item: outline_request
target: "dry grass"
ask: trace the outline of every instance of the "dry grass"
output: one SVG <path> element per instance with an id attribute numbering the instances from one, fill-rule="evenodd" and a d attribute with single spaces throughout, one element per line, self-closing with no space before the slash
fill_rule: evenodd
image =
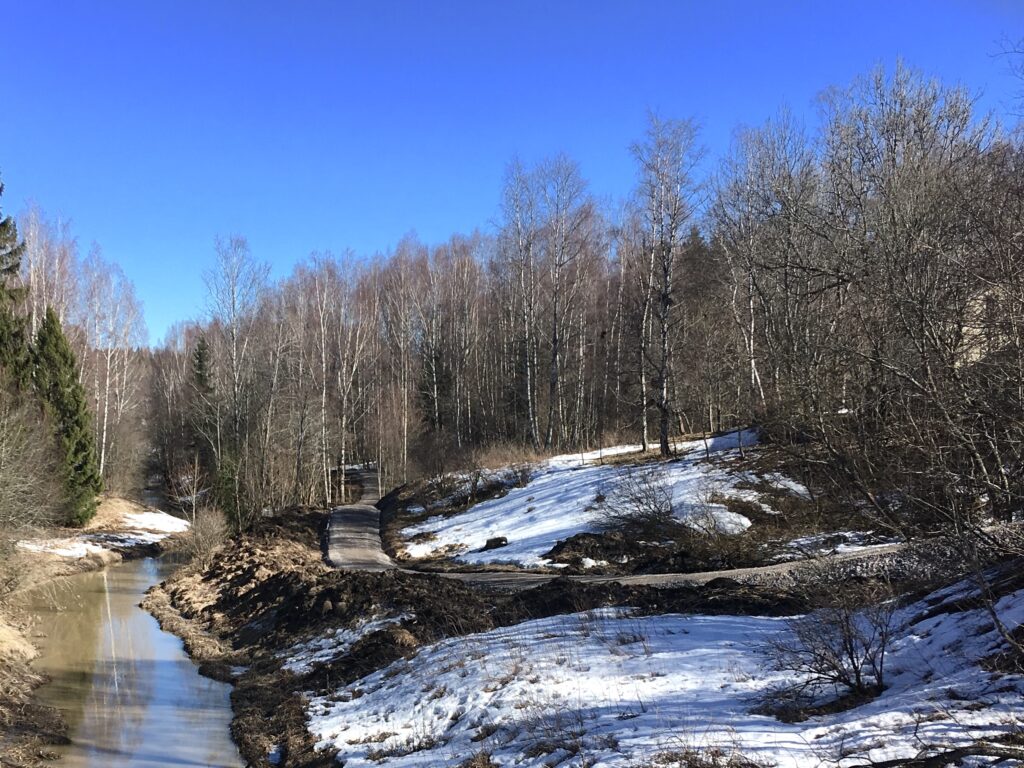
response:
<path id="1" fill-rule="evenodd" d="M 28 574 L 32 566 L 47 558 L 33 558 L 16 555 L 0 559 L 0 577 L 9 591 L 0 597 L 0 765 L 26 767 L 43 765 L 42 759 L 53 757 L 48 746 L 63 740 L 64 725 L 58 712 L 35 703 L 31 692 L 45 681 L 28 666 L 38 653 L 26 636 L 9 601 L 27 578 L 31 584 L 36 580 Z"/>
<path id="2" fill-rule="evenodd" d="M 145 506 L 135 501 L 116 496 L 104 495 L 100 500 L 95 515 L 83 528 L 88 531 L 124 529 L 125 525 L 125 514 L 136 514 L 149 511 Z"/>

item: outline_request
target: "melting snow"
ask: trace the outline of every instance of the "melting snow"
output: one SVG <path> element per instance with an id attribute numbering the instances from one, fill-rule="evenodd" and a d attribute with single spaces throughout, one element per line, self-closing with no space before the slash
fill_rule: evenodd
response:
<path id="1" fill-rule="evenodd" d="M 599 530 L 602 500 L 611 495 L 631 470 L 628 466 L 599 464 L 603 458 L 640 451 L 640 446 L 629 445 L 555 457 L 538 466 L 527 486 L 510 489 L 505 496 L 480 503 L 455 516 L 435 516 L 402 530 L 405 538 L 419 537 L 419 541 L 407 541 L 405 548 L 410 557 L 419 558 L 440 554 L 454 554 L 462 562 L 477 564 L 504 562 L 531 568 L 548 564 L 543 556 L 557 543 L 578 533 Z M 746 430 L 704 440 L 679 443 L 675 447 L 683 459 L 657 465 L 656 482 L 662 484 L 672 502 L 674 514 L 682 521 L 706 533 L 739 534 L 751 524 L 749 519 L 707 499 L 712 492 L 746 499 L 752 492 L 735 487 L 740 483 L 754 479 L 746 473 L 729 472 L 703 459 L 712 452 L 722 456 L 757 442 L 756 431 Z M 499 549 L 480 551 L 488 539 L 505 536 L 509 543 Z"/>
<path id="2" fill-rule="evenodd" d="M 539 768 L 560 756 L 559 743 L 581 750 L 599 766 L 629 766 L 669 749 L 722 747 L 783 766 L 862 765 L 867 761 L 907 759 L 928 743 L 954 745 L 1020 728 L 1024 678 L 989 674 L 976 665 L 1000 646 L 1000 639 L 984 609 L 919 618 L 936 597 L 951 601 L 971 589 L 962 585 L 900 611 L 902 628 L 891 649 L 888 665 L 889 688 L 877 699 L 847 711 L 790 724 L 752 712 L 759 698 L 785 679 L 770 669 L 763 642 L 788 631 L 782 618 L 671 615 L 639 617 L 620 609 L 552 617 L 438 643 L 327 696 L 312 697 L 309 706 L 310 728 L 321 748 L 336 747 L 347 768 L 383 764 L 397 766 L 455 766 L 479 750 L 490 752 L 499 764 Z M 1000 599 L 997 608 L 1010 628 L 1024 621 L 1024 590 Z"/>
<path id="3" fill-rule="evenodd" d="M 306 674 L 317 664 L 327 663 L 347 653 L 355 643 L 373 633 L 401 623 L 412 618 L 412 614 L 403 614 L 388 617 L 362 618 L 354 628 L 336 628 L 331 634 L 302 642 L 278 655 L 288 659 L 283 668 L 296 674 Z"/>
<path id="4" fill-rule="evenodd" d="M 133 529 L 166 533 L 177 533 L 186 531 L 189 527 L 189 521 L 155 510 L 137 513 L 126 513 L 123 517 L 126 526 Z"/>
<path id="5" fill-rule="evenodd" d="M 81 559 L 93 554 L 158 543 L 172 534 L 186 531 L 190 527 L 187 521 L 160 511 L 153 510 L 139 513 L 127 513 L 123 515 L 123 524 L 131 530 L 113 532 L 97 531 L 64 538 L 29 540 L 19 541 L 17 546 L 27 551 L 49 554 L 72 559 Z"/>
<path id="6" fill-rule="evenodd" d="M 77 538 L 50 539 L 42 540 L 19 541 L 17 546 L 22 549 L 33 552 L 50 554 L 62 557 L 78 559 L 86 557 L 91 554 L 102 552 L 107 549 L 88 540 L 84 537 Z"/>

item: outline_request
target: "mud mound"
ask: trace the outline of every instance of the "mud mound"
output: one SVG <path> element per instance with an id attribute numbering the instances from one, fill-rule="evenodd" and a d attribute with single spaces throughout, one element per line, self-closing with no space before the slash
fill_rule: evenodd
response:
<path id="1" fill-rule="evenodd" d="M 612 607 L 634 607 L 645 613 L 697 613 L 711 615 L 748 615 L 781 616 L 800 614 L 807 609 L 806 601 L 794 593 L 773 587 L 749 585 L 726 579 L 718 579 L 703 585 L 684 585 L 669 587 L 624 586 L 617 582 L 594 584 L 585 584 L 562 577 L 530 590 L 507 596 L 496 607 L 493 615 L 496 624 L 506 625 L 549 616 Z"/>
<path id="2" fill-rule="evenodd" d="M 616 572 L 629 572 L 627 566 L 629 562 L 645 556 L 650 545 L 640 543 L 634 538 L 617 531 L 601 533 L 578 533 L 556 544 L 544 557 L 552 562 L 569 566 L 578 569 L 584 569 L 584 559 L 608 564 Z M 590 571 L 601 572 L 604 567 Z"/>
<path id="3" fill-rule="evenodd" d="M 720 539 L 715 543 L 701 542 L 695 537 L 689 542 L 672 541 L 658 542 L 645 541 L 628 531 L 612 531 L 579 533 L 555 545 L 544 557 L 555 563 L 566 565 L 568 573 L 623 575 L 702 572 L 760 565 L 759 561 L 750 558 L 739 545 L 738 540 Z"/>

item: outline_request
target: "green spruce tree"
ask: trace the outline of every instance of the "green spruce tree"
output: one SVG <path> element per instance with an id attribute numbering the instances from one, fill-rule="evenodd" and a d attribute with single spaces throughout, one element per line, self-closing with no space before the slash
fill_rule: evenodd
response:
<path id="1" fill-rule="evenodd" d="M 5 379 L 24 389 L 29 384 L 31 373 L 31 359 L 24 318 L 16 310 L 22 296 L 22 289 L 15 284 L 20 268 L 20 261 L 25 249 L 25 243 L 19 240 L 16 223 L 11 216 L 4 217 L 0 212 L 0 368 Z M 0 197 L 5 189 L 0 182 Z"/>
<path id="2" fill-rule="evenodd" d="M 69 522 L 80 526 L 92 517 L 96 508 L 96 496 L 103 487 L 98 469 L 94 438 L 84 390 L 78 379 L 78 365 L 55 312 L 48 308 L 45 318 L 39 330 L 34 351 L 34 381 L 38 392 L 55 427 L 63 452 L 63 469 Z"/>

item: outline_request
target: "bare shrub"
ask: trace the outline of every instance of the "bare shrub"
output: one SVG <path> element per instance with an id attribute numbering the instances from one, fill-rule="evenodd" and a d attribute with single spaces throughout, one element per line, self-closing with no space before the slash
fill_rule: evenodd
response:
<path id="1" fill-rule="evenodd" d="M 0 537 L 0 606 L 4 603 L 7 596 L 14 592 L 22 582 L 22 570 L 16 550 L 14 540 L 6 537 Z"/>
<path id="2" fill-rule="evenodd" d="M 2 609 L 14 593 L 24 587 L 31 587 L 53 579 L 53 571 L 46 559 L 19 549 L 15 538 L 0 532 L 0 616 L 2 616 Z"/>
<path id="3" fill-rule="evenodd" d="M 59 473 L 51 446 L 53 441 L 29 406 L 18 402 L 3 392 L 0 396 L 0 531 L 13 531 L 55 524 L 61 517 L 62 491 L 58 483 Z"/>
<path id="4" fill-rule="evenodd" d="M 480 750 L 466 760 L 459 764 L 458 768 L 498 768 L 498 764 L 494 763 L 489 752 Z"/>
<path id="5" fill-rule="evenodd" d="M 661 766 L 668 768 L 767 768 L 770 764 L 747 757 L 734 750 L 724 750 L 719 748 L 689 749 L 666 751 L 655 754 L 646 765 Z"/>
<path id="6" fill-rule="evenodd" d="M 877 695 L 885 688 L 885 666 L 887 654 L 896 628 L 895 613 L 897 604 L 893 590 L 887 582 L 856 584 L 842 581 L 836 567 L 819 569 L 820 577 L 812 588 L 804 588 L 809 604 L 819 606 L 808 614 L 789 620 L 787 630 L 768 643 L 768 653 L 776 670 L 794 673 L 798 680 L 771 695 L 790 700 L 826 686 L 832 686 L 838 695 L 861 697 Z"/>
<path id="7" fill-rule="evenodd" d="M 32 579 L 31 568 L 25 557 L 19 557 L 15 541 L 24 531 L 55 525 L 62 517 L 61 503 L 63 498 L 56 461 L 52 448 L 52 438 L 31 408 L 6 392 L 0 392 L 0 604 L 12 592 Z"/>
<path id="8" fill-rule="evenodd" d="M 679 534 L 682 527 L 674 517 L 670 490 L 656 478 L 656 468 L 642 467 L 628 469 L 607 499 L 603 512 L 603 522 L 607 528 L 622 528 L 655 537 Z"/>
<path id="9" fill-rule="evenodd" d="M 228 535 L 228 526 L 224 514 L 217 508 L 210 506 L 200 506 L 191 518 L 189 530 L 186 537 L 185 551 L 191 559 L 195 560 L 205 565 L 211 561 L 214 550 L 221 545 Z"/>
<path id="10" fill-rule="evenodd" d="M 229 532 L 227 518 L 223 511 L 211 503 L 212 491 L 203 484 L 197 455 L 191 465 L 180 471 L 173 490 L 178 501 L 182 506 L 190 525 L 185 541 L 184 551 L 190 558 L 204 564 L 209 564 L 212 553 L 225 539 Z"/>

